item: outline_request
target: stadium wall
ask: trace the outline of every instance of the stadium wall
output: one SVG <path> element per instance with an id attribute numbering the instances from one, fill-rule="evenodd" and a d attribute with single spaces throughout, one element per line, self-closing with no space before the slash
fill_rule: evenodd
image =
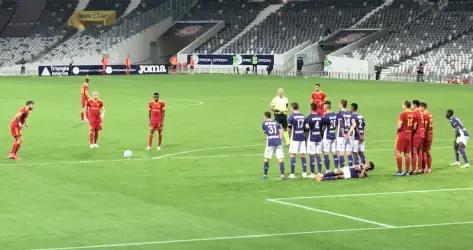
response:
<path id="1" fill-rule="evenodd" d="M 210 29 L 205 33 L 201 36 L 199 37 L 193 42 L 177 53 L 178 61 L 178 62 L 182 64 L 187 63 L 187 57 L 188 55 L 193 53 L 195 50 L 197 48 L 214 36 L 225 27 L 225 22 L 223 21 L 219 21 L 215 26 Z"/>

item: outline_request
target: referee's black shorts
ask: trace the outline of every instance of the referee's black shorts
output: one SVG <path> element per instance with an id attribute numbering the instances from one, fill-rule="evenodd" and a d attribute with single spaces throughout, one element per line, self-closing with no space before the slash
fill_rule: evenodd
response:
<path id="1" fill-rule="evenodd" d="M 287 119 L 287 115 L 285 114 L 274 114 L 275 120 L 277 122 L 285 129 L 289 128 L 288 127 Z"/>

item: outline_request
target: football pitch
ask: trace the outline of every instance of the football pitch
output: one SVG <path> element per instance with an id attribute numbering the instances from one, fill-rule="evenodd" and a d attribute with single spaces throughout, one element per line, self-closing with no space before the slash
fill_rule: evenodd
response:
<path id="1" fill-rule="evenodd" d="M 0 172 L 0 249 L 131 249 L 135 250 L 154 249 L 423 249 L 473 249 L 473 170 L 450 167 L 453 157 L 453 131 L 444 115 L 447 108 L 454 109 L 467 129 L 473 130 L 473 120 L 470 103 L 473 93 L 470 87 L 320 79 L 214 75 L 168 76 L 91 77 L 90 90 L 98 90 L 107 110 L 98 149 L 90 149 L 88 143 L 88 125 L 80 122 L 80 85 L 84 78 L 25 78 L 11 77 L 0 78 L 1 95 Z M 270 162 L 269 178 L 261 181 L 263 153 L 266 139 L 261 130 L 262 117 L 278 87 L 283 87 L 290 101 L 299 102 L 303 112 L 307 114 L 312 88 L 317 81 L 334 104 L 342 98 L 359 103 L 359 111 L 367 120 L 367 159 L 374 161 L 377 168 L 365 179 L 316 183 L 307 179 L 279 181 L 279 170 L 275 160 Z M 433 171 L 431 175 L 395 177 L 394 142 L 398 117 L 403 99 L 420 99 L 427 102 L 434 117 Z M 167 105 L 164 140 L 161 151 L 145 151 L 148 132 L 148 102 L 157 90 Z M 15 162 L 6 159 L 12 143 L 9 126 L 13 116 L 28 98 L 37 102 L 28 119 L 30 126 L 24 130 L 24 143 L 20 151 L 21 161 Z M 127 161 L 122 156 L 125 149 L 133 150 L 134 157 Z M 290 168 L 286 150 L 286 174 Z M 299 160 L 296 173 L 302 172 Z"/>

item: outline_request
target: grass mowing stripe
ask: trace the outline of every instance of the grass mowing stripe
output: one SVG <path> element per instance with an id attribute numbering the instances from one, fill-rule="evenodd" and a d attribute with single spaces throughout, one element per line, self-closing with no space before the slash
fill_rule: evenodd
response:
<path id="1" fill-rule="evenodd" d="M 344 229 L 324 230 L 293 232 L 282 233 L 264 234 L 243 235 L 237 236 L 227 236 L 219 237 L 201 238 L 174 240 L 153 241 L 143 242 L 137 242 L 123 243 L 111 244 L 95 245 L 83 246 L 69 247 L 47 248 L 41 248 L 29 249 L 32 250 L 69 250 L 109 248 L 129 247 L 149 245 L 157 245 L 172 244 L 187 243 L 211 241 L 233 240 L 244 239 L 265 238 L 283 236 L 291 236 L 315 234 L 334 233 L 356 232 L 363 231 L 390 230 L 417 228 L 439 227 L 461 225 L 469 225 L 473 224 L 473 221 L 464 221 L 462 222 L 456 222 L 442 223 L 428 224 L 408 225 L 392 227 L 370 227 L 362 228 Z"/>

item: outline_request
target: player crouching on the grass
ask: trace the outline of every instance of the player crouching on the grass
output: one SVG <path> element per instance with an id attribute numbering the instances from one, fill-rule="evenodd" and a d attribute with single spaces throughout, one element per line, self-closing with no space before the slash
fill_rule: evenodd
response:
<path id="1" fill-rule="evenodd" d="M 288 128 L 290 139 L 289 151 L 291 159 L 291 173 L 289 176 L 290 179 L 295 179 L 296 155 L 300 153 L 300 157 L 302 166 L 302 178 L 307 178 L 307 174 L 306 171 L 307 167 L 305 155 L 306 151 L 305 130 L 305 116 L 299 111 L 299 107 L 298 103 L 291 103 L 292 113 L 288 119 Z"/>
<path id="2" fill-rule="evenodd" d="M 311 170 L 310 178 L 315 178 L 315 160 L 317 160 L 318 173 L 321 174 L 322 168 L 322 161 L 321 157 L 322 149 L 322 116 L 318 113 L 319 109 L 317 103 L 310 103 L 310 115 L 306 119 L 306 127 L 309 131 L 309 135 L 307 141 L 307 152 L 310 158 L 310 172 Z"/>
<path id="3" fill-rule="evenodd" d="M 454 111 L 452 110 L 447 110 L 446 117 L 450 122 L 451 126 L 455 129 L 455 139 L 454 143 L 455 157 L 455 162 L 450 165 L 453 166 L 460 166 L 460 162 L 459 155 L 460 153 L 462 156 L 464 161 L 464 165 L 460 168 L 466 168 L 470 167 L 470 166 L 466 153 L 465 149 L 468 142 L 469 136 L 468 132 L 462 123 L 460 119 L 455 116 L 454 115 Z"/>
<path id="4" fill-rule="evenodd" d="M 370 171 L 374 171 L 375 165 L 372 161 L 368 161 L 364 164 L 352 167 L 343 167 L 341 172 L 330 172 L 323 175 L 319 175 L 315 178 L 317 182 L 333 180 L 347 179 L 356 178 L 365 178 L 369 177 L 367 173 Z"/>
<path id="5" fill-rule="evenodd" d="M 26 121 L 30 112 L 31 111 L 32 111 L 34 106 L 34 102 L 32 101 L 27 101 L 25 106 L 20 109 L 13 119 L 11 123 L 11 133 L 14 139 L 14 143 L 13 143 L 11 152 L 9 155 L 9 159 L 16 160 L 20 160 L 20 159 L 17 155 L 23 140 L 22 139 L 22 133 L 21 133 L 23 128 L 28 126 L 27 122 Z"/>
<path id="6" fill-rule="evenodd" d="M 158 143 L 157 150 L 160 151 L 163 137 L 163 130 L 165 114 L 165 102 L 162 100 L 160 100 L 160 95 L 156 92 L 154 95 L 153 100 L 150 101 L 148 106 L 149 110 L 149 119 L 150 133 L 148 139 L 148 146 L 145 150 L 151 150 L 154 134 L 157 130 L 158 134 Z"/>
<path id="7" fill-rule="evenodd" d="M 269 166 L 269 161 L 272 157 L 274 153 L 279 162 L 280 171 L 280 175 L 281 179 L 285 179 L 284 170 L 284 155 L 282 143 L 281 137 L 282 139 L 283 131 L 281 125 L 277 122 L 271 119 L 271 112 L 264 112 L 264 119 L 262 124 L 262 128 L 267 138 L 266 146 L 264 154 L 263 173 L 262 179 L 267 179 L 267 177 Z"/>
<path id="8" fill-rule="evenodd" d="M 97 148 L 99 147 L 97 143 L 99 136 L 99 131 L 102 130 L 102 124 L 105 114 L 105 110 L 104 106 L 103 101 L 99 100 L 99 93 L 95 90 L 92 95 L 92 99 L 88 100 L 84 111 L 89 114 L 89 121 L 90 127 L 89 136 L 90 148 Z"/>

